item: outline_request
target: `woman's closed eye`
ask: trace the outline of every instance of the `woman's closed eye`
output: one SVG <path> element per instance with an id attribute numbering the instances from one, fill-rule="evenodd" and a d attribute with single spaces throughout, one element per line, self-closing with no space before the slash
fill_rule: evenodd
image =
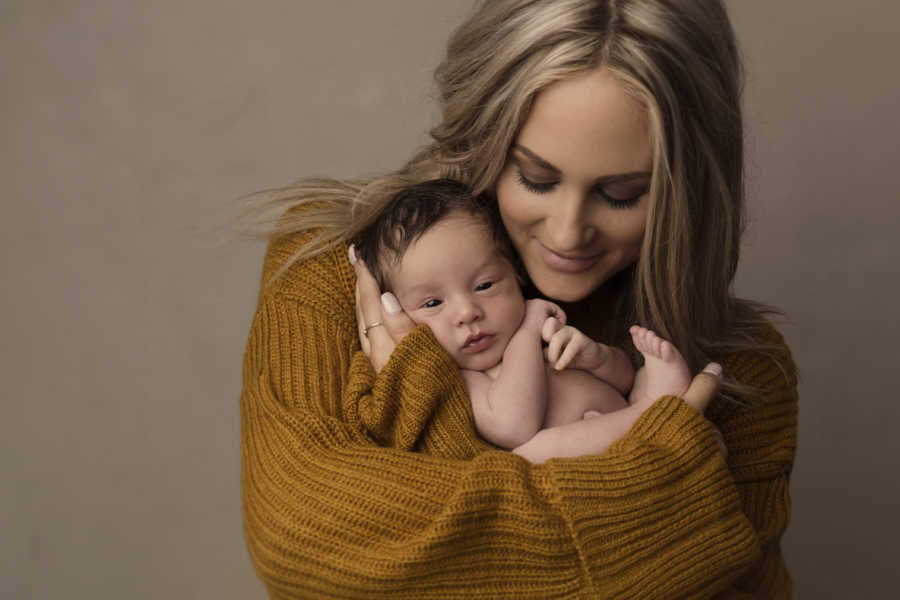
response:
<path id="1" fill-rule="evenodd" d="M 557 185 L 557 181 L 545 182 L 536 182 L 527 178 L 521 170 L 518 170 L 517 175 L 518 180 L 521 185 L 528 190 L 534 193 L 539 194 L 549 193 Z"/>
<path id="2" fill-rule="evenodd" d="M 592 188 L 591 192 L 602 199 L 614 208 L 629 208 L 637 204 L 642 196 L 647 193 L 648 189 L 646 186 L 641 186 L 636 189 L 632 186 L 629 190 L 618 189 L 621 187 L 613 184 L 616 189 L 612 190 L 599 185 Z M 518 172 L 518 182 L 531 193 L 542 194 L 550 193 L 557 185 L 558 181 L 538 182 L 528 179 L 520 169 Z"/>
<path id="3" fill-rule="evenodd" d="M 645 188 L 638 191 L 631 191 L 627 192 L 628 195 L 621 196 L 612 194 L 607 190 L 603 188 L 596 188 L 593 192 L 601 197 L 614 208 L 625 209 L 635 206 L 643 195 L 649 191 Z"/>

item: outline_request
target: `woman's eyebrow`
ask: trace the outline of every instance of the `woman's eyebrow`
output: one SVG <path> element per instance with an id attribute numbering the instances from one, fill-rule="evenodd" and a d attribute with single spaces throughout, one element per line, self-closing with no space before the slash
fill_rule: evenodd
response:
<path id="1" fill-rule="evenodd" d="M 546 170 L 552 171 L 555 173 L 560 173 L 559 169 L 526 147 L 519 144 L 514 144 L 512 148 L 522 153 L 538 166 Z"/>
<path id="2" fill-rule="evenodd" d="M 649 177 L 653 174 L 649 171 L 636 171 L 619 174 L 614 174 L 598 177 L 594 182 L 595 185 L 627 181 Z M 555 166 L 528 148 L 520 144 L 513 144 L 512 149 L 523 154 L 537 166 L 558 175 L 561 171 Z"/>

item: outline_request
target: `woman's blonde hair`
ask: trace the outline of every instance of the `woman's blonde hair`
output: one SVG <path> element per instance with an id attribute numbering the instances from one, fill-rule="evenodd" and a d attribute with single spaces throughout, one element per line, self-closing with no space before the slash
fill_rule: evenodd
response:
<path id="1" fill-rule="evenodd" d="M 475 194 L 492 189 L 504 167 L 509 150 L 538 93 L 552 83 L 592 68 L 608 68 L 647 110 L 654 150 L 650 206 L 641 254 L 635 266 L 626 273 L 629 281 L 611 318 L 623 329 L 635 321 L 651 328 L 677 345 L 694 371 L 712 358 L 743 351 L 775 352 L 758 341 L 768 307 L 734 298 L 731 285 L 737 268 L 744 217 L 743 132 L 741 109 L 742 68 L 734 34 L 721 0 L 484 0 L 450 38 L 445 59 L 435 72 L 443 120 L 430 132 L 433 140 L 401 169 L 374 179 L 356 181 L 306 180 L 285 188 L 255 195 L 255 218 L 270 216 L 265 234 L 279 236 L 315 230 L 314 238 L 292 258 L 299 261 L 358 234 L 402 188 L 430 179 L 454 178 L 470 186 Z M 757 396 L 753 390 L 726 379 L 724 390 L 731 398 L 747 401 Z"/>

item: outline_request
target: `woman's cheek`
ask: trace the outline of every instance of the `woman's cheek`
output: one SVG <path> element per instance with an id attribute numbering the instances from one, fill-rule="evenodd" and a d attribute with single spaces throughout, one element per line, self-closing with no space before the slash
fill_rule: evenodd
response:
<path id="1" fill-rule="evenodd" d="M 623 240 L 623 245 L 629 246 L 634 259 L 638 257 L 645 233 L 646 227 L 646 220 L 647 210 L 641 210 L 635 212 L 634 216 L 631 221 L 628 233 Z"/>
<path id="2" fill-rule="evenodd" d="M 498 204 L 502 222 L 517 251 L 521 252 L 527 229 L 528 223 L 534 221 L 536 217 L 532 213 L 534 212 L 523 190 L 518 189 L 518 185 L 514 181 L 506 182 L 502 180 L 497 190 L 498 194 Z"/>

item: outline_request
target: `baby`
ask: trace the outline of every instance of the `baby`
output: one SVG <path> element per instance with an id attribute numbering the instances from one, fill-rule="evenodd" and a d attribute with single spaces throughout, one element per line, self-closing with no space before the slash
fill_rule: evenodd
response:
<path id="1" fill-rule="evenodd" d="M 484 439 L 539 463 L 556 456 L 576 456 L 597 452 L 597 428 L 580 432 L 563 427 L 586 418 L 602 417 L 609 426 L 602 428 L 610 443 L 623 436 L 646 407 L 664 394 L 682 395 L 691 381 L 688 366 L 677 349 L 645 328 L 634 326 L 629 332 L 646 363 L 636 374 L 624 350 L 597 343 L 575 328 L 565 325 L 566 317 L 560 306 L 542 299 L 524 300 L 514 252 L 498 216 L 495 202 L 485 195 L 473 197 L 466 186 L 453 180 L 434 180 L 403 189 L 363 233 L 356 250 L 384 291 L 392 291 L 415 324 L 427 324 L 440 344 L 458 364 L 470 395 L 477 430 Z"/>

